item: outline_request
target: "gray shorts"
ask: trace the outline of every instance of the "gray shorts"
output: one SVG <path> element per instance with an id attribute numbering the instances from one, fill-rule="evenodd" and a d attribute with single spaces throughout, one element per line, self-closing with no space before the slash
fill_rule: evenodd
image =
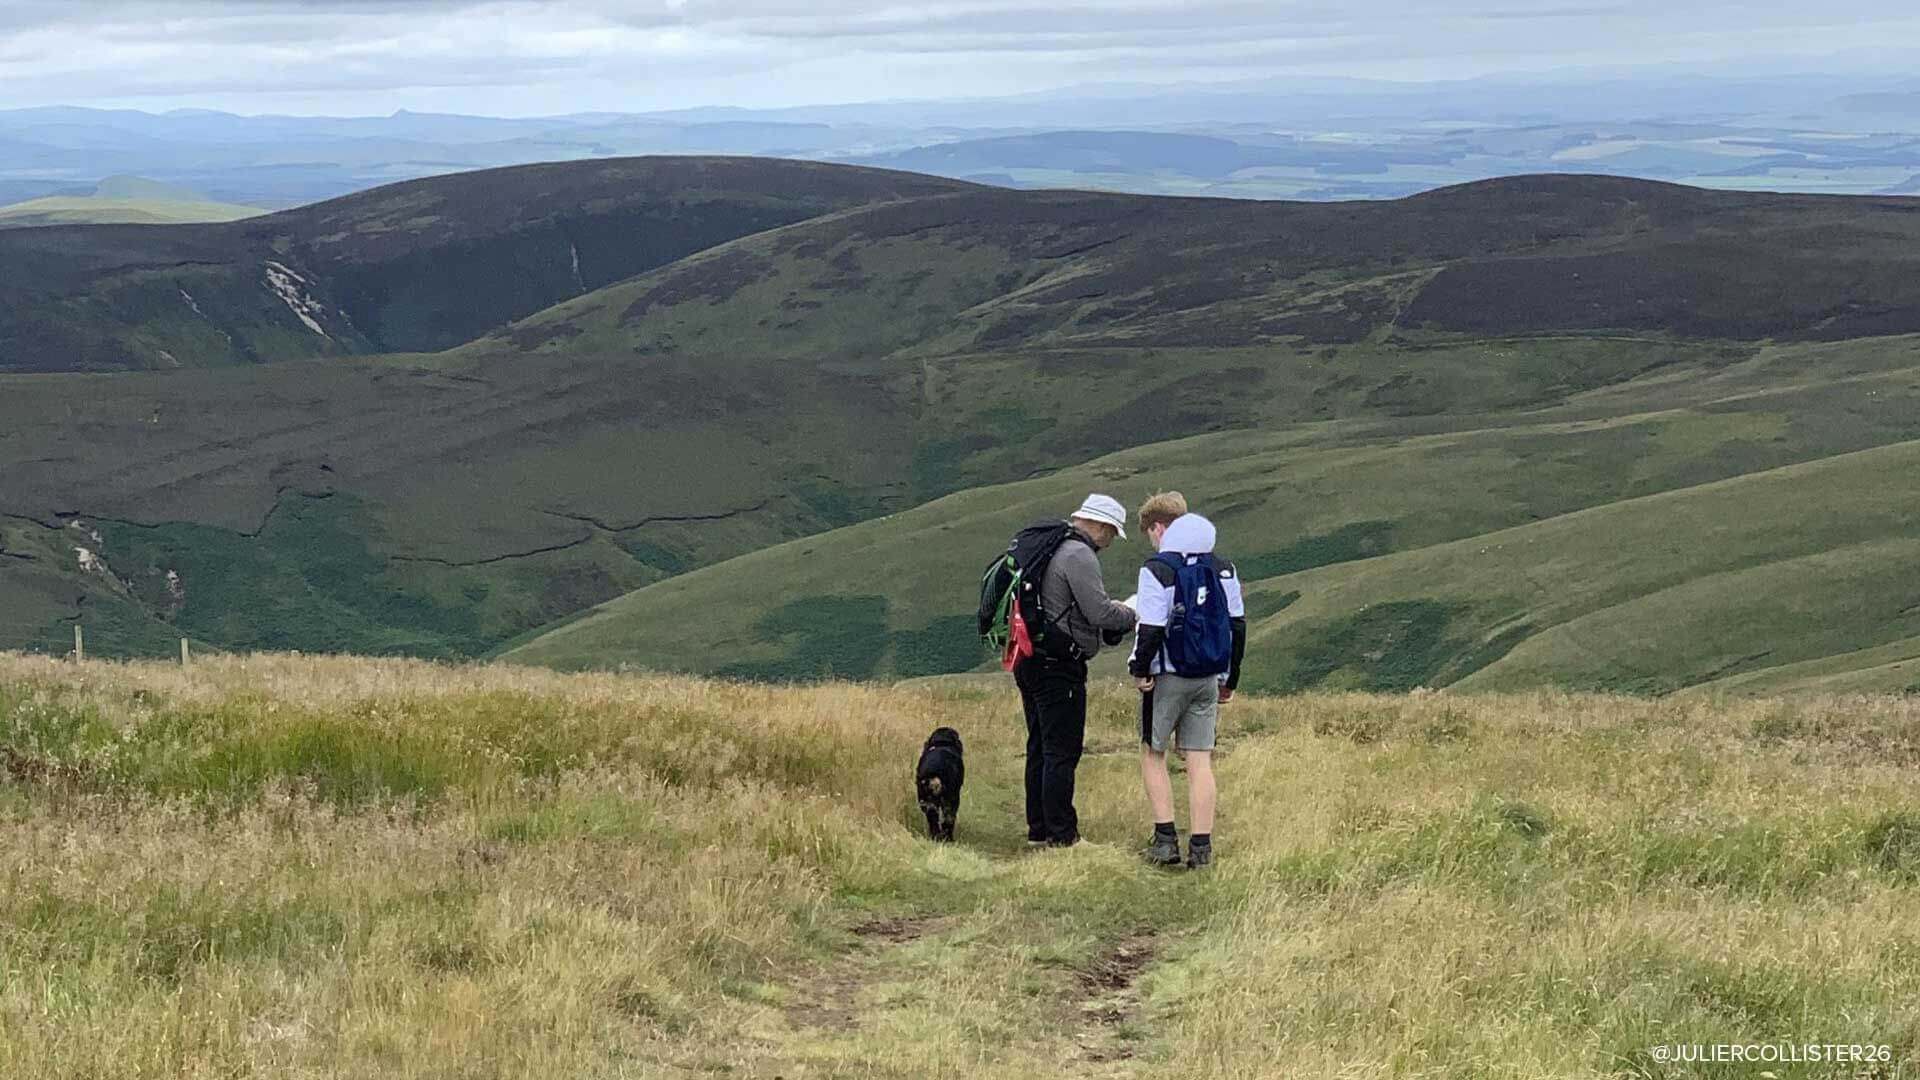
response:
<path id="1" fill-rule="evenodd" d="M 1141 718 L 1141 740 L 1158 753 L 1168 750 L 1169 737 L 1177 734 L 1176 746 L 1181 749 L 1193 751 L 1211 751 L 1215 745 L 1218 711 L 1219 679 L 1213 676 L 1191 678 L 1168 674 L 1155 676 L 1155 689 L 1142 695 Z"/>

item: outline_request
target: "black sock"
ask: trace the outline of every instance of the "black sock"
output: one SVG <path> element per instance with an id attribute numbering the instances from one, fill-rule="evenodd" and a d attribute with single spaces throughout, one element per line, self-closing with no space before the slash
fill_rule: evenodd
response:
<path id="1" fill-rule="evenodd" d="M 1177 836 L 1176 824 L 1169 820 L 1168 822 L 1157 822 L 1154 827 L 1156 837 L 1173 837 Z"/>
<path id="2" fill-rule="evenodd" d="M 1211 838 L 1210 833 L 1193 833 L 1190 837 L 1190 846 L 1200 846 L 1205 847 L 1210 846 Z"/>

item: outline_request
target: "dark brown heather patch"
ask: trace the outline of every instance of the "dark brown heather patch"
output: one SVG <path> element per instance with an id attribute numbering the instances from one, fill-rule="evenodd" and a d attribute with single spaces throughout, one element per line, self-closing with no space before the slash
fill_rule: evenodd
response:
<path id="1" fill-rule="evenodd" d="M 621 323 L 626 326 L 637 322 L 657 307 L 669 307 L 697 300 L 718 303 L 729 299 L 745 287 L 773 276 L 775 269 L 770 261 L 752 252 L 735 250 L 701 260 L 667 275 L 665 279 L 635 300 L 622 314 Z"/>

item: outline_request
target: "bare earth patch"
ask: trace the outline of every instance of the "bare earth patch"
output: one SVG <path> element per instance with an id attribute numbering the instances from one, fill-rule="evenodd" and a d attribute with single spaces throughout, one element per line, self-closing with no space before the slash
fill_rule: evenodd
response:
<path id="1" fill-rule="evenodd" d="M 858 999 L 863 989 L 874 979 L 879 958 L 886 947 L 902 946 L 945 928 L 952 920 L 942 916 L 893 916 L 871 919 L 850 928 L 858 941 L 850 952 L 803 976 L 793 988 L 794 1000 L 783 1010 L 789 1021 L 797 1026 L 847 1031 L 858 1026 Z"/>
<path id="2" fill-rule="evenodd" d="M 1132 1018 L 1139 1004 L 1137 983 L 1141 975 L 1159 953 L 1159 940 L 1152 930 L 1139 930 L 1109 945 L 1086 967 L 1076 972 L 1077 1000 L 1083 1026 L 1074 1038 L 1082 1059 L 1093 1064 L 1126 1061 L 1134 1057 L 1134 1049 L 1120 1038 L 1118 1028 Z"/>

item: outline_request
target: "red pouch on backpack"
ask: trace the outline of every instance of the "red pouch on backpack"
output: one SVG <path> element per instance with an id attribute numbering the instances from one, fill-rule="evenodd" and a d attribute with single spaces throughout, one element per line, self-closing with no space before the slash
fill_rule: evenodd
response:
<path id="1" fill-rule="evenodd" d="M 1020 660 L 1034 653 L 1033 643 L 1020 609 L 1020 605 L 1016 602 L 1010 606 L 1008 640 L 1002 659 L 1003 670 L 1011 672 Z"/>

